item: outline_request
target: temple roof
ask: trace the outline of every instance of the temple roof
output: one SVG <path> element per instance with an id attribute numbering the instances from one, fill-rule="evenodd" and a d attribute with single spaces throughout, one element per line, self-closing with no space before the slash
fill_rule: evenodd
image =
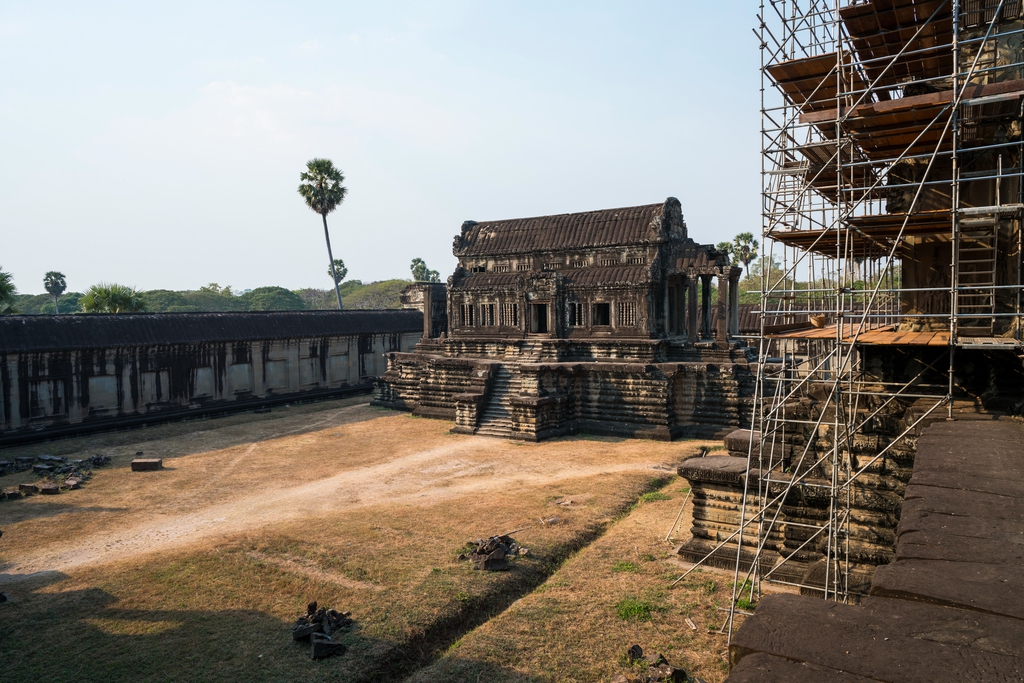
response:
<path id="1" fill-rule="evenodd" d="M 26 315 L 0 316 L 0 352 L 15 352 L 135 346 L 153 346 L 184 343 L 220 343 L 314 337 L 411 332 L 422 332 L 422 311 L 401 309 L 372 311 L 284 311 L 262 312 L 89 314 L 63 315 Z"/>
<path id="2" fill-rule="evenodd" d="M 455 256 L 486 256 L 519 254 L 542 251 L 550 251 L 657 243 L 666 240 L 662 225 L 665 216 L 669 215 L 685 237 L 679 201 L 670 197 L 663 203 L 566 214 L 483 222 L 468 221 L 463 225 L 462 234 L 456 238 Z"/>

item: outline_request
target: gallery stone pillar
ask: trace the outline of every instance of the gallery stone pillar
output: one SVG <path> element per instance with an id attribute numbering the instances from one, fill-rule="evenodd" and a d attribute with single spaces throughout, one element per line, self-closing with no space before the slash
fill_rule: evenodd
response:
<path id="1" fill-rule="evenodd" d="M 730 323 L 730 318 L 728 308 L 728 303 L 731 297 L 730 288 L 731 283 L 725 273 L 718 276 L 717 311 L 717 316 L 715 336 L 718 341 L 727 342 L 729 336 L 728 332 Z"/>
<path id="2" fill-rule="evenodd" d="M 423 339 L 429 341 L 432 337 L 432 316 L 433 304 L 432 299 L 433 285 L 425 285 L 421 287 L 423 306 Z"/>
<path id="3" fill-rule="evenodd" d="M 698 308 L 697 279 L 688 277 L 685 282 L 687 303 L 686 310 L 686 337 L 689 342 L 694 342 L 698 340 L 700 336 L 698 324 Z"/>
<path id="4" fill-rule="evenodd" d="M 701 282 L 701 312 L 700 335 L 700 339 L 711 339 L 711 310 L 710 303 L 711 299 L 710 294 L 712 274 L 699 275 Z"/>
<path id="5" fill-rule="evenodd" d="M 739 333 L 739 291 L 738 287 L 739 273 L 735 271 L 729 279 L 730 295 L 729 303 L 730 311 L 730 329 L 729 327 L 730 336 L 737 336 Z"/>

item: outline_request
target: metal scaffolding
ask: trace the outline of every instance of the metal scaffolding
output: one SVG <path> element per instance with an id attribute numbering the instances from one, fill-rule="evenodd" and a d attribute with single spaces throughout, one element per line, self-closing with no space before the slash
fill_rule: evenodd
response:
<path id="1" fill-rule="evenodd" d="M 755 600 L 764 582 L 783 584 L 836 601 L 855 600 L 879 560 L 866 556 L 873 521 L 858 512 L 858 500 L 882 487 L 888 457 L 908 444 L 926 420 L 952 416 L 962 393 L 953 372 L 958 352 L 979 348 L 1018 353 L 1021 345 L 1021 235 L 1024 87 L 1024 25 L 1020 0 L 877 0 L 848 3 L 840 0 L 763 0 L 760 6 L 763 236 L 760 260 L 762 321 L 756 411 L 739 526 L 714 549 L 735 551 L 733 606 L 723 630 L 731 634 L 738 598 Z M 897 358 L 903 374 L 871 365 L 878 358 Z M 809 502 L 794 515 L 794 497 Z"/>

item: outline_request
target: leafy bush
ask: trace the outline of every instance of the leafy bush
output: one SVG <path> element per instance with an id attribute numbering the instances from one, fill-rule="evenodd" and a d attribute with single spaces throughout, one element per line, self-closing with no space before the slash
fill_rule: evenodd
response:
<path id="1" fill-rule="evenodd" d="M 636 598 L 628 597 L 616 604 L 616 613 L 619 618 L 624 621 L 650 621 L 652 618 L 653 607 L 649 602 L 640 600 Z"/>
<path id="2" fill-rule="evenodd" d="M 640 572 L 640 566 L 630 561 L 621 561 L 614 564 L 611 571 L 620 572 Z"/>

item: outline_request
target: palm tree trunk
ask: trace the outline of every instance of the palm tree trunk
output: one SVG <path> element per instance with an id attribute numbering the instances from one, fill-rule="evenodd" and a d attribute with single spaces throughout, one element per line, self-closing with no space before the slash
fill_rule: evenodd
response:
<path id="1" fill-rule="evenodd" d="M 53 297 L 54 298 L 55 306 L 55 314 L 59 314 L 59 311 L 58 298 L 55 294 Z"/>
<path id="2" fill-rule="evenodd" d="M 325 233 L 325 236 L 330 262 L 332 277 L 337 298 L 339 310 L 343 310 L 342 299 L 340 295 L 340 289 L 337 279 L 335 267 L 326 218 L 326 214 L 321 214 L 322 216 Z"/>

